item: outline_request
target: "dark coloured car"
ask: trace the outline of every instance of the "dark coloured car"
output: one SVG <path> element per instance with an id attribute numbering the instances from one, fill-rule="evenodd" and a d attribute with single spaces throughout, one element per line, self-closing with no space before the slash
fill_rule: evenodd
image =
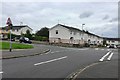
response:
<path id="1" fill-rule="evenodd" d="M 12 38 L 11 41 L 15 41 L 15 38 Z"/>
<path id="2" fill-rule="evenodd" d="M 32 42 L 28 39 L 30 38 L 24 37 L 20 37 L 19 41 L 20 43 L 24 42 L 22 43 L 27 43 L 31 44 Z"/>

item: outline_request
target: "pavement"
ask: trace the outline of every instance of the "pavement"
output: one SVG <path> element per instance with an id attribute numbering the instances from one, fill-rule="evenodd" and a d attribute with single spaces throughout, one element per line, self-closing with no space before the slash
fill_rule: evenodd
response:
<path id="1" fill-rule="evenodd" d="M 31 44 L 35 47 L 31 49 L 13 49 L 11 53 L 9 50 L 5 50 L 1 51 L 2 53 L 2 57 L 0 57 L 0 59 L 9 59 L 16 58 L 25 57 L 39 55 L 45 53 L 49 51 L 50 51 L 50 49 L 42 47 L 43 46 L 37 45 Z"/>
<path id="2" fill-rule="evenodd" d="M 42 45 L 36 44 L 35 46 L 41 47 L 46 49 L 50 49 L 50 51 L 44 54 L 36 56 L 32 56 L 19 58 L 7 59 L 3 59 L 2 62 L 2 71 L 0 71 L 0 74 L 2 74 L 3 80 L 10 80 L 8 79 L 15 80 L 28 80 L 47 80 L 51 79 L 52 80 L 63 80 L 70 79 L 71 75 L 72 77 L 74 73 L 77 73 L 77 76 L 73 79 L 84 78 L 118 78 L 118 69 L 117 64 L 118 58 L 118 54 L 117 50 L 113 50 L 97 48 L 70 48 L 55 46 L 46 45 Z M 111 54 L 107 56 L 104 60 L 100 62 L 100 59 L 108 53 L 110 51 L 112 51 L 114 55 L 110 56 Z M 108 62 L 107 57 L 111 57 L 111 58 Z M 30 52 L 29 49 L 28 51 Z M 91 80 L 93 79 L 88 79 Z M 98 80 L 100 79 L 95 79 Z"/>

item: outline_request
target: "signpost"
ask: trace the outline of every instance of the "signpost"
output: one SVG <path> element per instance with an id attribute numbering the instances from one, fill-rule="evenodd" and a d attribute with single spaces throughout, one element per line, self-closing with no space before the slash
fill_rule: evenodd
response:
<path id="1" fill-rule="evenodd" d="M 11 38 L 11 32 L 12 26 L 12 22 L 10 18 L 8 18 L 7 23 L 5 24 L 7 24 L 10 31 L 10 47 L 9 51 L 11 52 L 12 51 L 12 47 Z"/>

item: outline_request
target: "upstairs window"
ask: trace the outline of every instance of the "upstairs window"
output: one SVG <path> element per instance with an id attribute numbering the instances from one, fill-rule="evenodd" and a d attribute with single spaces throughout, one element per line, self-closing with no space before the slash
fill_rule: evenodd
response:
<path id="1" fill-rule="evenodd" d="M 114 43 L 116 41 L 111 41 Z"/>
<path id="2" fill-rule="evenodd" d="M 72 31 L 69 33 L 72 34 Z"/>
<path id="3" fill-rule="evenodd" d="M 18 33 L 18 28 L 17 31 Z"/>
<path id="4" fill-rule="evenodd" d="M 58 30 L 56 30 L 56 34 L 58 34 Z"/>
<path id="5" fill-rule="evenodd" d="M 74 35 L 76 35 L 76 32 L 74 32 Z"/>
<path id="6" fill-rule="evenodd" d="M 15 31 L 13 28 L 12 31 Z"/>

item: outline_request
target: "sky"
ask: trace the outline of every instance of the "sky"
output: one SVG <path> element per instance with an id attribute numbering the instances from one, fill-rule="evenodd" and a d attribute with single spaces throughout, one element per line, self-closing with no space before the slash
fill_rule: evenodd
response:
<path id="1" fill-rule="evenodd" d="M 0 14 L 0 20 L 1 24 L 0 26 L 6 26 L 6 22 L 8 17 L 10 17 L 12 21 L 13 25 L 20 25 L 22 21 L 23 24 L 21 25 L 27 25 L 33 29 L 33 33 L 34 33 L 39 30 L 43 27 L 47 27 L 50 28 L 54 26 L 59 23 L 62 24 L 67 25 L 71 27 L 76 27 L 74 28 L 82 29 L 82 24 L 86 24 L 83 27 L 83 29 L 100 36 L 109 37 L 118 37 L 118 2 L 98 2 L 94 1 L 88 2 L 63 2 L 65 1 L 59 2 L 53 2 L 55 1 L 49 2 L 50 1 L 42 2 L 32 2 L 34 1 L 28 2 L 14 2 L 3 1 L 2 4 L 0 4 L 2 12 Z"/>

